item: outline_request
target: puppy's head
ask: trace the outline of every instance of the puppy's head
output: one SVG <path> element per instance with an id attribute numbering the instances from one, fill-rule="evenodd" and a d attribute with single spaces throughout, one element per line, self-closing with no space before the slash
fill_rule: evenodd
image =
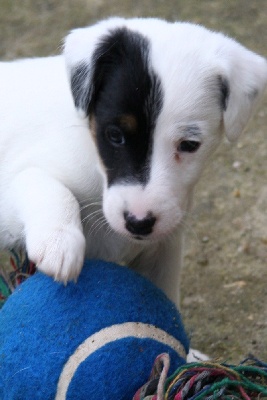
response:
<path id="1" fill-rule="evenodd" d="M 267 65 L 264 59 L 223 35 L 211 32 L 202 27 L 186 23 L 173 23 L 152 19 L 136 19 L 128 20 L 118 18 L 104 21 L 94 26 L 75 30 L 66 39 L 65 54 L 75 105 L 89 120 L 90 130 L 94 138 L 99 157 L 99 167 L 104 178 L 103 208 L 107 221 L 116 231 L 134 238 L 157 239 L 174 231 L 188 211 L 192 190 L 210 154 L 216 147 L 224 130 L 230 140 L 235 140 L 243 130 L 264 90 L 267 80 Z"/>

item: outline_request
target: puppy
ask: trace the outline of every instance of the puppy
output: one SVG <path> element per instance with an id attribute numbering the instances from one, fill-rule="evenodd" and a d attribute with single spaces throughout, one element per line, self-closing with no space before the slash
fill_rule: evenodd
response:
<path id="1" fill-rule="evenodd" d="M 111 18 L 93 26 L 74 30 L 65 40 L 64 55 L 52 57 L 1 63 L 0 68 L 0 164 L 0 240 L 2 248 L 25 247 L 31 260 L 44 272 L 63 282 L 77 279 L 85 256 L 99 258 L 129 265 L 149 278 L 178 305 L 179 299 L 179 275 L 182 257 L 183 227 L 192 202 L 193 190 L 205 164 L 225 133 L 230 141 L 237 139 L 247 123 L 267 84 L 267 65 L 266 60 L 223 35 L 189 23 L 171 23 L 156 19 L 135 19 Z"/>

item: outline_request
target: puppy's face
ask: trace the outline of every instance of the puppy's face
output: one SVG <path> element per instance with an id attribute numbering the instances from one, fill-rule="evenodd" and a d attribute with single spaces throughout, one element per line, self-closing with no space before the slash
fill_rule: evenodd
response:
<path id="1" fill-rule="evenodd" d="M 235 43 L 221 36 L 190 24 L 171 24 L 155 20 L 110 20 L 96 26 L 97 33 L 93 32 L 91 27 L 80 31 L 76 43 L 81 40 L 83 51 L 86 51 L 85 35 L 88 35 L 88 55 L 77 61 L 81 56 L 80 49 L 72 54 L 73 44 L 66 45 L 67 60 L 72 59 L 70 67 L 72 90 L 77 107 L 82 109 L 88 117 L 99 157 L 99 167 L 104 178 L 103 209 L 107 220 L 113 229 L 134 239 L 154 240 L 172 233 L 181 222 L 189 209 L 192 189 L 198 179 L 206 160 L 217 145 L 230 117 L 234 120 L 228 130 L 229 138 L 239 133 L 248 117 L 242 108 L 235 116 L 225 117 L 233 96 L 240 96 L 231 85 L 226 57 L 220 57 L 220 48 L 233 44 L 247 56 L 252 54 Z M 251 110 L 252 104 L 259 93 L 258 85 L 250 79 L 250 83 L 242 95 L 246 96 L 247 113 Z M 233 131 L 233 124 L 239 125 Z"/>

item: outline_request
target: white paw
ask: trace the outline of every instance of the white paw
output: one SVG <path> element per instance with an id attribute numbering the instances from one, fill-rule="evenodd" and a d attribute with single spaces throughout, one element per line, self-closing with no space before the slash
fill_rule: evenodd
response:
<path id="1" fill-rule="evenodd" d="M 80 272 L 84 261 L 85 245 L 85 239 L 81 230 L 74 225 L 70 225 L 59 228 L 47 230 L 44 232 L 36 229 L 26 233 L 26 246 L 29 258 L 33 262 L 34 262 L 39 270 L 59 281 L 66 283 L 72 280 L 76 281 Z"/>
<path id="2" fill-rule="evenodd" d="M 210 358 L 205 354 L 204 354 L 197 350 L 190 348 L 187 357 L 187 363 L 195 362 L 208 361 Z"/>

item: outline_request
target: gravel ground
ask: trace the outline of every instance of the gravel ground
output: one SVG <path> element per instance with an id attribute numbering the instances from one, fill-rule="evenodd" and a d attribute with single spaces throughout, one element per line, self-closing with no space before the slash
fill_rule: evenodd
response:
<path id="1" fill-rule="evenodd" d="M 266 167 L 267 153 L 266 135 L 267 131 L 267 101 L 266 99 L 237 145 L 231 145 L 225 140 L 209 164 L 197 189 L 194 208 L 188 224 L 187 233 L 187 245 L 182 285 L 182 311 L 187 329 L 192 336 L 192 345 L 213 356 L 237 362 L 250 352 L 267 361 L 267 308 L 265 303 L 267 299 L 267 171 Z M 153 16 L 166 18 L 172 20 L 187 20 L 205 25 L 211 29 L 223 31 L 257 52 L 267 56 L 267 0 L 229 0 L 225 2 L 218 0 L 186 0 L 182 1 L 160 0 L 133 1 L 103 0 L 66 0 L 60 2 L 56 0 L 0 0 L 0 58 L 5 59 L 13 59 L 17 57 L 38 56 L 58 53 L 62 39 L 69 29 L 91 23 L 101 18 L 112 15 L 133 16 Z M 5 262 L 4 254 L 1 263 Z"/>

